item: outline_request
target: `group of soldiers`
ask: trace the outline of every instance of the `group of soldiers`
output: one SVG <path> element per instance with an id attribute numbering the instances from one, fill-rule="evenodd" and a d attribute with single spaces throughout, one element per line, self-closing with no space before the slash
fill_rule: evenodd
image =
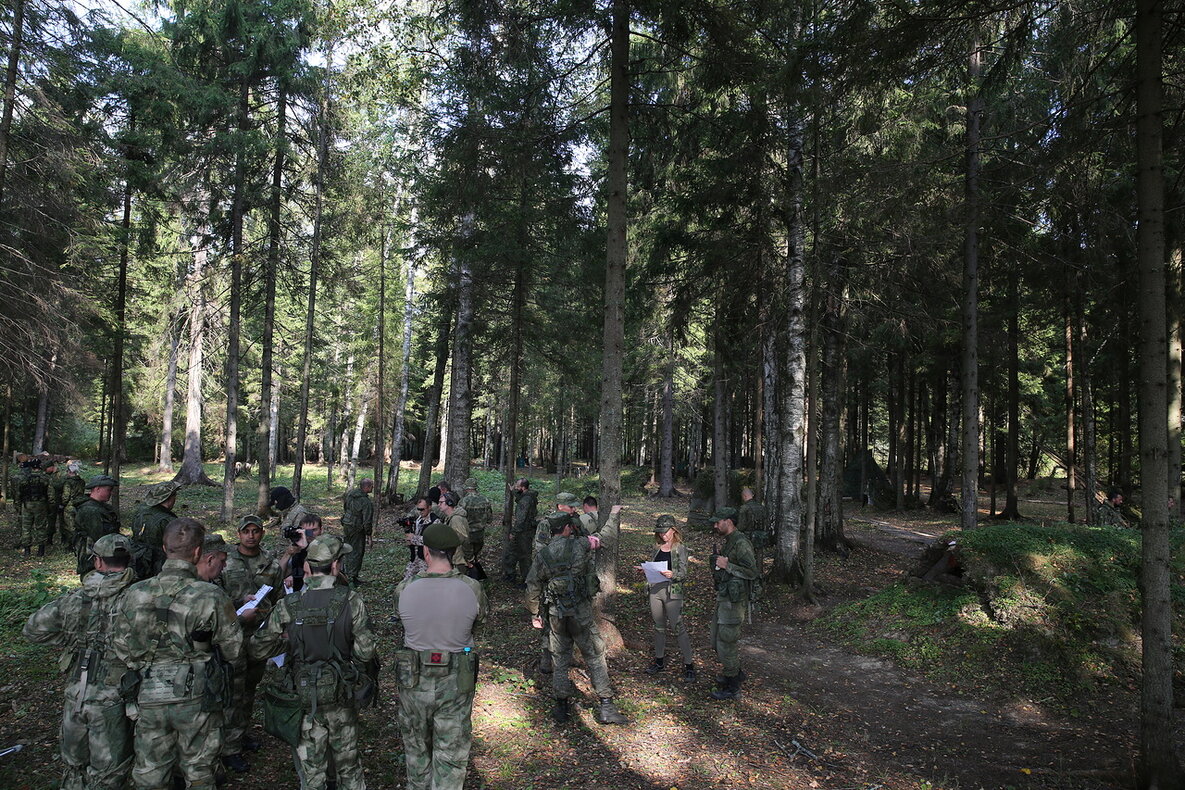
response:
<path id="1" fill-rule="evenodd" d="M 75 507 L 73 536 L 83 585 L 30 616 L 24 634 L 33 641 L 60 645 L 68 678 L 62 727 L 63 788 L 121 788 L 130 783 L 139 790 L 170 787 L 211 788 L 221 770 L 248 771 L 247 753 L 261 747 L 249 734 L 256 695 L 263 698 L 265 729 L 289 741 L 302 789 L 365 790 L 357 739 L 357 709 L 373 701 L 377 674 L 376 643 L 360 593 L 362 557 L 374 534 L 373 482 L 365 479 L 343 496 L 342 537 L 324 534 L 320 516 L 307 510 L 284 486 L 271 489 L 266 514 L 239 518 L 236 545 L 173 512 L 181 486 L 174 482 L 156 484 L 143 497 L 127 535 L 108 500 L 117 481 L 100 474 L 87 481 Z M 417 501 L 409 540 L 417 570 L 397 585 L 394 617 L 403 632 L 394 667 L 409 788 L 462 788 L 472 739 L 471 714 L 479 661 L 473 634 L 489 613 L 480 559 L 494 509 L 469 478 L 461 496 L 443 482 Z M 552 674 L 553 720 L 568 722 L 576 690 L 570 678 L 573 646 L 580 648 L 599 702 L 594 718 L 605 725 L 627 722 L 616 706 L 592 605 L 598 590 L 596 556 L 605 525 L 620 520 L 620 505 L 601 523 L 595 498 L 558 493 L 554 511 L 539 518 L 537 493 L 525 477 L 514 484 L 515 506 L 502 557 L 504 580 L 525 592 L 526 609 L 544 639 L 540 670 Z M 724 545 L 712 558 L 718 599 L 711 637 L 723 667 L 712 697 L 725 700 L 737 696 L 743 678 L 735 648 L 759 566 L 737 511 L 723 507 L 713 518 Z M 276 553 L 260 545 L 266 531 L 274 526 L 288 543 Z M 296 710 L 287 731 L 280 721 L 287 710 Z"/>
<path id="2" fill-rule="evenodd" d="M 71 460 L 59 467 L 59 461 L 48 454 L 30 455 L 17 455 L 17 464 L 10 480 L 10 489 L 18 511 L 19 534 L 17 546 L 26 556 L 31 554 L 33 547 L 37 546 L 37 556 L 45 556 L 46 548 L 53 544 L 55 535 L 60 536 L 61 545 L 70 546 L 73 540 L 75 510 L 82 501 L 84 493 L 79 462 Z"/>

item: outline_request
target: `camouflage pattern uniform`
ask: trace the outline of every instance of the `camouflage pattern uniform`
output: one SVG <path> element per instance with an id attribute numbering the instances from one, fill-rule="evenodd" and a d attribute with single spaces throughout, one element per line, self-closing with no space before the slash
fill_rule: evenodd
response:
<path id="1" fill-rule="evenodd" d="M 298 502 L 291 507 L 280 512 L 277 523 L 280 534 L 289 529 L 297 527 L 303 518 L 311 512 L 300 503 Z"/>
<path id="2" fill-rule="evenodd" d="M 399 724 L 406 757 L 407 786 L 409 790 L 461 790 L 464 784 L 472 738 L 471 717 L 477 667 L 473 633 L 488 615 L 488 603 L 481 584 L 455 569 L 445 573 L 422 572 L 396 587 L 395 610 L 404 630 L 403 649 L 396 652 L 396 672 L 399 689 Z M 425 545 L 433 549 L 460 548 L 456 533 L 434 524 L 424 532 Z"/>
<path id="3" fill-rule="evenodd" d="M 135 577 L 130 568 L 125 570 L 93 573 L 85 578 L 81 587 L 44 606 L 30 617 L 24 627 L 24 636 L 32 642 L 55 644 L 64 648 L 58 665 L 67 672 L 64 711 L 60 734 L 61 757 L 63 769 L 62 790 L 123 790 L 132 761 L 131 724 L 126 715 L 124 702 L 119 693 L 120 681 L 125 669 L 109 648 L 109 631 L 116 608 Z M 115 555 L 121 540 L 126 553 L 126 537 L 110 536 L 99 543 L 95 550 L 108 557 Z"/>
<path id="4" fill-rule="evenodd" d="M 274 588 L 256 607 L 260 614 L 252 623 L 256 624 L 262 622 L 282 593 L 282 582 L 279 564 L 273 552 L 260 546 L 258 555 L 250 556 L 243 554 L 237 545 L 228 549 L 226 566 L 214 583 L 223 588 L 237 610 L 265 584 Z M 240 754 L 243 750 L 244 737 L 250 726 L 256 690 L 264 675 L 267 660 L 251 658 L 248 654 L 243 672 L 237 673 L 234 678 L 234 701 L 226 710 L 223 755 Z M 239 620 L 244 629 L 244 639 L 250 636 L 251 628 Z"/>
<path id="5" fill-rule="evenodd" d="M 370 496 L 358 487 L 347 492 L 343 497 L 343 513 L 341 522 L 345 540 L 354 550 L 343 558 L 342 569 L 352 583 L 357 583 L 365 552 L 367 539 L 373 534 L 374 524 L 374 506 Z"/>
<path id="6" fill-rule="evenodd" d="M 503 573 L 508 580 L 520 579 L 525 580 L 532 560 L 532 546 L 537 518 L 537 510 L 538 492 L 529 488 L 522 492 L 515 492 L 515 509 L 513 521 L 506 537 L 503 558 Z"/>
<path id="7" fill-rule="evenodd" d="M 75 534 L 75 512 L 81 498 L 85 497 L 85 481 L 79 476 L 77 465 L 72 461 L 62 479 L 62 487 L 61 502 L 63 506 L 63 514 L 62 528 L 63 544 L 72 546 Z"/>
<path id="8" fill-rule="evenodd" d="M 593 687 L 603 702 L 613 697 L 613 691 L 608 674 L 601 639 L 592 608 L 592 599 L 596 589 L 596 572 L 594 556 L 586 537 L 556 535 L 537 553 L 528 575 L 526 601 L 527 609 L 533 617 L 539 615 L 542 596 L 546 590 L 550 623 L 550 649 L 554 662 L 552 677 L 553 696 L 558 700 L 567 700 L 577 693 L 569 675 L 574 644 L 580 648 Z"/>
<path id="9" fill-rule="evenodd" d="M 460 540 L 460 545 L 453 558 L 454 567 L 463 567 L 473 562 L 473 550 L 469 538 L 469 527 L 465 510 L 457 506 L 451 515 L 442 515 L 443 523 L 453 530 Z"/>
<path id="10" fill-rule="evenodd" d="M 285 670 L 294 678 L 302 669 L 301 655 L 316 661 L 330 661 L 335 651 L 347 662 L 366 662 L 374 656 L 377 641 L 370 629 L 364 603 L 356 591 L 343 587 L 335 589 L 336 577 L 332 575 L 305 576 L 304 588 L 285 597 L 277 604 L 264 625 L 248 643 L 251 658 L 263 660 L 287 651 Z M 339 702 L 315 705 L 304 713 L 301 724 L 301 739 L 295 751 L 303 790 L 324 790 L 327 783 L 327 771 L 331 758 L 336 768 L 336 787 L 340 790 L 365 790 L 365 782 L 359 754 L 357 712 L 350 688 Z M 301 630 L 289 627 L 310 608 L 327 606 L 334 596 L 341 596 L 351 618 L 338 620 L 332 631 L 332 647 L 326 638 L 319 644 L 305 636 L 300 649 L 295 644 Z M 350 546 L 334 536 L 323 535 L 312 542 L 308 550 L 310 565 L 326 564 L 350 551 Z M 326 669 L 323 675 L 337 675 L 332 669 Z"/>
<path id="11" fill-rule="evenodd" d="M 466 493 L 459 505 L 465 512 L 469 528 L 469 537 L 472 548 L 474 562 L 478 561 L 485 542 L 485 532 L 492 524 L 493 517 L 492 506 L 489 500 L 478 492 L 476 479 L 470 478 L 465 481 L 464 485 Z"/>
<path id="12" fill-rule="evenodd" d="M 742 623 L 746 618 L 749 600 L 749 582 L 757 578 L 758 574 L 754 553 L 750 540 L 737 528 L 728 535 L 717 556 L 728 558 L 728 568 L 723 570 L 712 567 L 716 593 L 716 609 L 711 628 L 711 640 L 718 658 L 722 665 L 724 678 L 736 678 L 740 672 L 740 662 L 737 647 Z M 718 513 L 713 516 L 714 521 L 721 520 Z M 733 514 L 737 513 L 731 508 L 725 508 Z"/>
<path id="13" fill-rule="evenodd" d="M 67 477 L 65 471 L 59 471 L 50 478 L 50 492 L 49 531 L 51 538 L 56 534 L 63 546 L 69 547 L 72 536 L 66 527 L 64 512 L 67 501 L 65 487 Z"/>
<path id="14" fill-rule="evenodd" d="M 16 489 L 16 500 L 19 504 L 21 516 L 21 528 L 18 548 L 28 549 L 35 544 L 39 544 L 43 547 L 52 537 L 49 524 L 50 480 L 38 466 L 25 466 L 18 478 Z"/>
<path id="15" fill-rule="evenodd" d="M 107 534 L 116 534 L 122 531 L 118 511 L 107 502 L 100 502 L 88 496 L 76 503 L 74 518 L 74 540 L 79 576 L 85 576 L 93 567 L 90 551 L 95 541 Z M 99 475 L 92 478 L 86 485 L 86 490 L 109 485 L 118 485 L 113 479 L 105 475 Z"/>
<path id="16" fill-rule="evenodd" d="M 215 790 L 215 766 L 221 751 L 222 702 L 205 698 L 204 675 L 214 647 L 219 647 L 224 660 L 241 667 L 242 634 L 229 599 L 221 588 L 197 578 L 194 564 L 180 559 L 166 559 L 159 575 L 131 586 L 115 616 L 113 647 L 117 658 L 143 677 L 136 704 L 134 786 L 139 790 L 158 790 L 169 787 L 174 766 L 179 768 L 190 790 Z"/>
<path id="17" fill-rule="evenodd" d="M 763 549 L 769 545 L 767 520 L 765 507 L 754 499 L 750 499 L 742 504 L 738 511 L 736 527 L 748 538 L 754 551 L 755 563 L 756 568 L 760 571 L 763 561 Z"/>
<path id="18" fill-rule="evenodd" d="M 163 544 L 163 535 L 165 528 L 177 515 L 170 509 L 164 507 L 164 503 L 181 489 L 181 485 L 172 481 L 167 481 L 151 487 L 133 517 L 131 528 L 132 537 L 150 547 L 152 556 L 152 575 L 159 573 L 165 559 Z"/>

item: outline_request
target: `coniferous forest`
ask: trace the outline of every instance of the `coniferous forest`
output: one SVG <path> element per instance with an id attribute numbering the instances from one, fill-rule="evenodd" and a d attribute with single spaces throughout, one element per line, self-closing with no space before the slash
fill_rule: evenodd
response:
<path id="1" fill-rule="evenodd" d="M 342 493 L 373 477 L 379 522 L 363 598 L 386 629 L 384 561 L 402 578 L 404 505 L 436 483 L 474 478 L 495 512 L 484 559 L 498 627 L 486 638 L 468 787 L 1182 787 L 1182 573 L 1182 322 L 1185 315 L 1185 8 L 1167 1 L 715 0 L 7 0 L 0 9 L 0 405 L 2 424 L 0 629 L 11 686 L 0 688 L 0 750 L 21 742 L 24 752 L 0 757 L 0 785 L 56 788 L 58 692 L 51 651 L 20 644 L 20 627 L 35 608 L 77 584 L 72 555 L 18 556 L 12 500 L 21 457 L 46 453 L 114 478 L 125 531 L 145 485 L 176 479 L 190 513 L 232 539 L 240 516 L 265 509 L 277 484 L 336 519 Z M 623 504 L 621 527 L 599 549 L 599 618 L 628 726 L 607 734 L 589 719 L 570 743 L 554 731 L 522 597 L 496 573 L 518 477 L 541 489 L 540 517 L 561 490 L 598 497 L 602 518 Z M 651 632 L 639 574 L 657 513 L 674 513 L 692 550 L 688 614 L 705 683 L 712 677 L 712 512 L 740 504 L 745 487 L 761 502 L 768 532 L 762 597 L 746 633 L 756 676 L 735 707 L 711 702 L 703 691 L 643 676 Z M 363 718 L 369 786 L 405 786 L 392 695 Z M 287 748 L 271 743 L 272 758 L 229 786 L 295 786 Z M 933 719 L 965 704 L 985 717 L 933 730 Z M 656 739 L 670 752 L 648 763 L 632 756 Z M 918 699 L 932 699 L 932 715 L 904 713 Z M 1005 729 L 1013 741 L 961 742 Z M 1017 753 L 1046 745 L 1043 765 Z"/>

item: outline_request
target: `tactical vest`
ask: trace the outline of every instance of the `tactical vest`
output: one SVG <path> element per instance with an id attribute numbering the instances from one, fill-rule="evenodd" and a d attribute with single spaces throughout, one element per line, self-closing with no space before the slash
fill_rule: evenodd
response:
<path id="1" fill-rule="evenodd" d="M 477 530 L 485 529 L 492 521 L 493 516 L 491 503 L 486 498 L 478 495 L 471 495 L 463 500 L 461 504 L 465 509 L 468 517 L 471 532 Z"/>
<path id="2" fill-rule="evenodd" d="M 220 648 L 213 646 L 207 654 L 195 644 L 198 640 L 207 641 L 213 638 L 213 633 L 200 634 L 196 630 L 179 637 L 170 626 L 170 620 L 183 616 L 174 607 L 175 599 L 196 582 L 187 581 L 178 587 L 157 597 L 155 601 L 156 637 L 144 662 L 145 669 L 141 673 L 136 700 L 143 705 L 171 703 L 201 698 L 201 709 L 206 712 L 220 711 L 232 703 L 234 672 L 232 665 L 223 659 Z M 168 642 L 174 642 L 183 656 L 197 654 L 193 660 L 156 663 L 157 651 Z"/>
<path id="3" fill-rule="evenodd" d="M 314 715 L 319 706 L 352 703 L 354 688 L 359 679 L 359 673 L 352 661 L 352 614 L 349 604 L 349 587 L 336 586 L 329 589 L 309 589 L 286 596 L 285 603 L 293 620 L 287 625 L 288 653 L 285 665 L 290 667 L 290 675 L 304 711 Z"/>
<path id="4" fill-rule="evenodd" d="M 98 600 L 85 594 L 82 598 L 78 619 L 73 632 L 75 650 L 62 657 L 67 663 L 66 669 L 71 682 L 82 682 L 83 688 L 79 696 L 80 700 L 86 696 L 86 687 L 92 685 L 117 686 L 123 669 L 105 660 L 108 644 L 108 630 L 112 620 L 112 613 L 119 601 L 120 596 L 111 596 Z"/>
<path id="5" fill-rule="evenodd" d="M 595 574 L 588 573 L 587 565 L 583 569 L 583 578 L 579 575 L 582 569 L 574 566 L 577 560 L 576 543 L 578 539 L 569 537 L 552 539 L 561 541 L 559 549 L 553 549 L 550 543 L 541 556 L 546 564 L 548 572 L 548 581 L 546 587 L 546 596 L 552 613 L 561 617 L 575 614 L 580 605 L 590 600 L 599 589 L 599 583 Z"/>
<path id="6" fill-rule="evenodd" d="M 44 474 L 29 474 L 23 476 L 20 482 L 19 493 L 20 497 L 23 502 L 46 500 L 48 496 L 48 486 Z"/>

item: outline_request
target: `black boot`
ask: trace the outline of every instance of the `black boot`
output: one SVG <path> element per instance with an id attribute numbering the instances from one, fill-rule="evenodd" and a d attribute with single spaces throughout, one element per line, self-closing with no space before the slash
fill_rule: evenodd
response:
<path id="1" fill-rule="evenodd" d="M 697 672 L 694 664 L 692 663 L 685 664 L 682 679 L 683 681 L 688 683 L 696 681 L 697 677 Z"/>
<path id="2" fill-rule="evenodd" d="M 549 650 L 544 649 L 542 652 L 539 663 L 538 668 L 541 673 L 548 674 L 553 674 L 553 661 L 552 656 Z"/>
<path id="3" fill-rule="evenodd" d="M 727 677 L 722 673 L 716 675 L 714 679 L 717 685 L 723 684 Z M 739 683 L 747 679 L 747 676 L 743 669 L 740 669 L 736 677 Z"/>
<path id="4" fill-rule="evenodd" d="M 569 701 L 566 697 L 563 699 L 556 699 L 554 706 L 551 712 L 551 717 L 554 722 L 558 724 L 564 724 L 568 722 L 570 718 Z"/>
<path id="5" fill-rule="evenodd" d="M 40 543 L 36 555 L 36 556 L 41 557 L 45 557 L 46 543 Z"/>
<path id="6" fill-rule="evenodd" d="M 650 664 L 645 670 L 646 673 L 652 675 L 659 673 L 665 668 L 665 657 L 655 657 Z"/>
<path id="7" fill-rule="evenodd" d="M 602 724 L 625 724 L 628 720 L 618 710 L 610 697 L 600 698 L 600 703 L 597 715 L 598 722 Z"/>
<path id="8" fill-rule="evenodd" d="M 726 677 L 720 687 L 710 693 L 714 700 L 736 700 L 740 695 L 740 686 L 741 682 L 739 674 L 738 676 Z"/>

